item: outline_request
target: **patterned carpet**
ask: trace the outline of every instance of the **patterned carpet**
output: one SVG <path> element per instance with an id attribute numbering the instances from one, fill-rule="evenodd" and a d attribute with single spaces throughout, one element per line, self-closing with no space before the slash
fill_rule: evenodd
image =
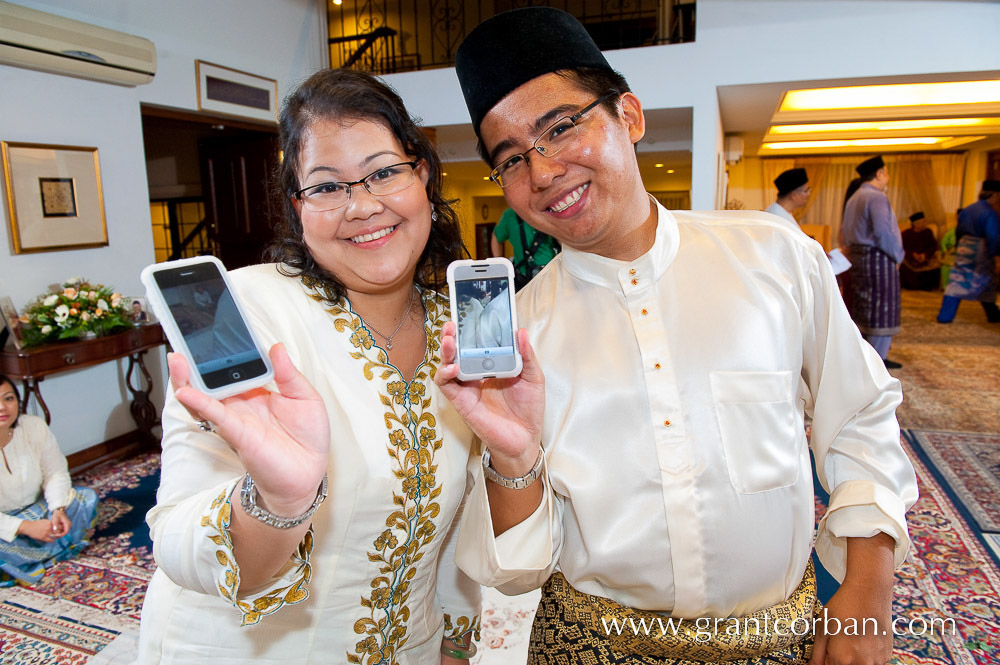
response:
<path id="1" fill-rule="evenodd" d="M 103 465 L 74 478 L 74 484 L 94 488 L 100 499 L 97 522 L 90 544 L 78 558 L 53 565 L 38 583 L 27 587 L 16 587 L 0 591 L 0 663 L 41 665 L 130 663 L 132 658 L 110 660 L 97 655 L 115 641 L 134 642 L 146 587 L 154 569 L 148 532 L 144 522 L 145 511 L 153 505 L 159 480 L 159 455 L 147 454 L 129 460 Z"/>

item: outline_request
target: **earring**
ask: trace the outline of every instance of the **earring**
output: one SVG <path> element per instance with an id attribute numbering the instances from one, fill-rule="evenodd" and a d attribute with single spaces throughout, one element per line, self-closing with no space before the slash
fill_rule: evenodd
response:
<path id="1" fill-rule="evenodd" d="M 432 223 L 436 222 L 438 219 L 438 215 L 436 209 L 432 209 L 431 216 Z"/>

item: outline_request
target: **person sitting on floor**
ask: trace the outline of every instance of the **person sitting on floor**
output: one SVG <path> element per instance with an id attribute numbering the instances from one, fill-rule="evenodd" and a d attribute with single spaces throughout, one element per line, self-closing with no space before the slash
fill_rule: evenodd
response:
<path id="1" fill-rule="evenodd" d="M 933 291 L 937 289 L 940 281 L 940 270 L 941 264 L 938 252 L 938 244 L 933 230 L 928 227 L 923 211 L 914 213 L 909 217 L 911 228 L 904 230 L 901 235 L 905 254 L 900 270 L 901 285 L 903 289 Z"/>
<path id="2" fill-rule="evenodd" d="M 19 394 L 12 380 L 0 374 L 0 534 L 0 587 L 12 586 L 18 582 L 30 584 L 39 580 L 48 566 L 74 556 L 88 544 L 88 535 L 96 517 L 97 497 L 93 489 L 72 486 L 66 462 L 53 434 L 43 419 L 30 415 L 21 415 Z"/>

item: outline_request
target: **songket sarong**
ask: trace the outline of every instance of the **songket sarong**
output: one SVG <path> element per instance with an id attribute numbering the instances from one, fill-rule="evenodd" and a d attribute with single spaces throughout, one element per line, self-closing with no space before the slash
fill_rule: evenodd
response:
<path id="1" fill-rule="evenodd" d="M 983 238 L 967 235 L 962 237 L 957 246 L 953 265 L 949 275 L 949 282 L 944 295 L 970 300 L 977 300 L 991 303 L 995 301 L 997 285 L 994 273 L 994 263 Z"/>
<path id="2" fill-rule="evenodd" d="M 708 663 L 746 665 L 777 661 L 785 665 L 806 665 L 812 653 L 815 620 L 821 615 L 822 607 L 816 596 L 816 579 L 811 560 L 801 583 L 787 600 L 743 617 L 686 619 L 674 618 L 655 612 L 633 609 L 606 598 L 583 593 L 573 588 L 561 573 L 554 573 L 544 586 L 530 637 L 528 665 L 564 665 L 583 663 L 598 665 L 700 665 Z"/>
<path id="3" fill-rule="evenodd" d="M 56 563 L 73 557 L 89 543 L 88 537 L 96 519 L 97 496 L 93 489 L 78 487 L 74 489 L 74 499 L 66 508 L 66 513 L 72 523 L 69 533 L 57 540 L 50 543 L 42 542 L 20 535 L 10 542 L 0 540 L 0 587 L 13 586 L 18 580 L 28 584 L 36 582 L 42 577 L 46 569 Z M 34 503 L 10 515 L 30 521 L 48 518 L 50 513 L 43 497 Z"/>
<path id="4" fill-rule="evenodd" d="M 896 262 L 877 248 L 865 245 L 850 245 L 849 250 L 851 264 L 850 272 L 850 297 L 845 299 L 852 319 L 858 327 L 862 334 L 878 336 L 891 336 L 899 333 L 901 320 L 901 302 L 900 277 Z"/>

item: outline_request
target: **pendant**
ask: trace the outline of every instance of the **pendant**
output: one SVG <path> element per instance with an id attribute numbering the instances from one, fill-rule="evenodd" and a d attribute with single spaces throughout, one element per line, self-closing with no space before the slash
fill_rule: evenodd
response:
<path id="1" fill-rule="evenodd" d="M 386 349 L 388 350 L 392 350 L 393 347 L 392 344 L 391 340 L 387 340 L 386 345 Z"/>

